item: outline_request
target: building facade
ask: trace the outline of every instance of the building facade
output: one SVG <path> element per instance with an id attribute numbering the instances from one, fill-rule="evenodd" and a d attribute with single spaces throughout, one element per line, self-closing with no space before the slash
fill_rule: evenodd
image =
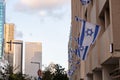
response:
<path id="1" fill-rule="evenodd" d="M 6 23 L 4 26 L 4 53 L 6 54 L 11 53 L 12 54 L 14 50 L 12 48 L 10 51 L 10 44 L 6 42 L 11 42 L 9 41 L 14 40 L 14 34 L 15 30 L 14 29 L 15 27 L 13 23 Z"/>
<path id="2" fill-rule="evenodd" d="M 73 60 L 75 63 L 78 59 L 80 62 L 81 63 L 77 64 L 72 63 L 72 65 L 75 65 L 76 67 L 73 74 L 70 77 L 70 79 L 75 80 L 119 80 L 120 78 L 120 45 L 119 47 L 120 43 L 120 26 L 119 28 L 120 22 L 119 23 L 120 15 L 120 8 L 119 3 L 120 5 L 120 0 L 91 0 L 91 1 L 87 6 L 81 4 L 80 0 L 71 0 L 71 4 L 72 6 L 71 11 L 72 9 L 71 26 L 70 37 L 68 45 L 68 49 L 73 48 L 71 49 L 75 49 L 77 46 L 77 44 L 73 37 L 78 37 L 80 34 L 81 22 L 77 22 L 75 19 L 75 16 L 77 16 L 85 20 L 94 24 L 97 24 L 101 26 L 101 29 L 100 34 L 97 39 L 94 45 L 92 45 L 90 49 L 86 60 L 84 61 L 79 60 L 78 57 L 76 57 L 73 53 Z M 69 68 L 71 68 L 71 63 L 69 61 Z M 71 39 L 72 37 L 72 41 Z"/>
<path id="3" fill-rule="evenodd" d="M 10 49 L 7 54 L 6 52 L 4 55 L 5 60 L 7 60 L 9 64 L 9 65 L 13 66 L 13 72 L 16 73 L 20 72 L 23 73 L 23 41 L 19 40 L 12 40 L 6 44 L 9 44 L 10 46 L 9 45 Z"/>
<path id="4" fill-rule="evenodd" d="M 41 70 L 42 66 L 42 44 L 39 42 L 26 42 L 25 45 L 25 74 L 26 74 L 33 77 L 38 77 L 37 72 L 40 67 Z"/>
<path id="5" fill-rule="evenodd" d="M 8 59 L 8 61 L 12 66 L 13 64 L 13 60 L 14 48 L 12 44 L 12 42 L 14 39 L 14 24 L 10 23 L 6 23 L 5 25 L 4 23 L 4 56 L 7 61 Z"/>
<path id="6" fill-rule="evenodd" d="M 23 41 L 22 40 L 14 40 L 12 42 L 13 49 L 14 51 L 13 51 L 13 54 L 11 54 L 13 56 L 11 57 L 12 58 L 12 62 L 14 63 L 12 64 L 13 65 L 13 72 L 16 73 L 20 72 L 23 73 L 23 62 L 25 62 L 23 61 Z M 12 57 L 13 57 L 13 58 Z"/>
<path id="7" fill-rule="evenodd" d="M 4 33 L 4 29 L 5 17 L 5 0 L 0 0 L 0 59 L 2 57 L 3 53 L 3 43 L 4 39 L 2 38 L 4 38 L 4 34 L 2 33 Z"/>

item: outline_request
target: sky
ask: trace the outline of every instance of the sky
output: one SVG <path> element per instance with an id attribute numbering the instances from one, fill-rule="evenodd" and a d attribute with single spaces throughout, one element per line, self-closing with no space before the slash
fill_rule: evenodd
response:
<path id="1" fill-rule="evenodd" d="M 42 61 L 43 65 L 48 65 L 52 62 L 58 64 L 59 64 L 63 67 L 67 68 L 68 64 L 68 42 L 70 30 L 71 22 L 71 0 L 6 0 L 6 23 L 14 23 L 15 25 L 15 39 L 18 40 L 22 40 L 25 42 L 41 42 L 42 44 Z"/>

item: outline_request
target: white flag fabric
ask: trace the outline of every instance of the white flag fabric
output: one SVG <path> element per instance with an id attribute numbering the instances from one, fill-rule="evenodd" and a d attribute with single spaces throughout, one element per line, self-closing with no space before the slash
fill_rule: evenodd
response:
<path id="1" fill-rule="evenodd" d="M 93 24 L 85 21 L 82 21 L 81 29 L 80 34 L 79 44 L 80 54 L 81 59 L 84 60 L 86 59 L 89 49 L 92 44 L 94 44 L 94 42 L 95 42 L 100 31 L 100 26 L 96 25 Z"/>

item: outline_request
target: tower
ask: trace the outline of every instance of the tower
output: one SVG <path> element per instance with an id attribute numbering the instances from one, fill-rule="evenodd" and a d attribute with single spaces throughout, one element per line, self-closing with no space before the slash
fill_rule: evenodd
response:
<path id="1" fill-rule="evenodd" d="M 4 0 L 0 0 L 0 59 L 2 57 L 3 53 L 3 47 L 4 35 L 4 29 L 5 17 L 5 1 Z"/>

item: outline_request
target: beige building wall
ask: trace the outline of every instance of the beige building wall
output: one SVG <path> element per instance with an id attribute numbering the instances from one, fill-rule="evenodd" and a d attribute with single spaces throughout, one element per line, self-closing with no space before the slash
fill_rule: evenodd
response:
<path id="1" fill-rule="evenodd" d="M 4 26 L 4 44 L 5 42 L 4 47 L 4 52 L 5 54 L 12 53 L 13 53 L 13 49 L 12 48 L 10 52 L 10 44 L 6 42 L 11 42 L 9 41 L 14 40 L 14 24 L 12 23 L 6 23 Z"/>
<path id="2" fill-rule="evenodd" d="M 80 22 L 75 21 L 75 16 L 79 17 L 86 20 L 91 23 L 100 25 L 101 27 L 100 35 L 99 35 L 97 40 L 94 45 L 90 47 L 89 53 L 87 57 L 87 60 L 80 63 L 79 66 L 81 68 L 77 68 L 74 73 L 71 77 L 72 80 L 120 80 L 120 74 L 116 72 L 120 71 L 119 69 L 120 65 L 119 62 L 120 64 L 119 58 L 120 60 L 120 34 L 119 24 L 120 26 L 119 18 L 120 20 L 120 0 L 91 0 L 91 3 L 90 3 L 86 6 L 81 5 L 81 4 L 80 0 L 71 0 L 72 7 L 71 8 L 72 15 L 71 19 L 71 31 L 72 37 L 76 37 L 80 34 L 80 30 L 81 24 Z M 69 46 L 68 44 L 68 47 L 72 47 L 74 50 L 77 45 L 74 39 L 71 43 L 73 45 Z M 77 59 L 75 55 L 74 58 L 75 61 Z M 77 75 L 77 79 L 76 79 L 76 75 Z"/>
<path id="3" fill-rule="evenodd" d="M 71 0 L 71 4 L 72 6 L 71 11 L 72 9 L 72 13 L 71 16 L 72 14 L 71 18 L 71 22 L 72 20 L 71 25 L 71 33 L 72 39 L 71 46 L 68 47 L 72 47 L 70 48 L 74 49 L 78 47 L 77 42 L 73 39 L 76 38 L 81 34 L 79 34 L 80 28 L 81 23 L 79 23 L 75 20 L 75 16 L 82 17 L 82 13 L 80 11 L 82 8 L 82 6 L 79 0 Z M 84 67 L 84 62 L 80 62 L 82 63 L 76 65 L 77 64 L 73 64 L 76 66 L 74 67 L 77 67 L 77 70 L 74 71 L 74 73 L 70 78 L 73 80 L 79 80 L 84 78 L 84 71 L 85 65 Z M 73 56 L 73 62 L 80 61 L 80 59 L 76 57 L 78 56 L 74 55 Z M 71 67 L 69 64 L 69 69 Z M 80 65 L 81 64 L 83 65 Z"/>
<path id="4" fill-rule="evenodd" d="M 26 42 L 25 45 L 25 74 L 30 75 L 28 76 L 38 77 L 37 72 L 39 68 L 39 62 L 40 64 L 40 69 L 42 69 L 42 43 L 38 42 Z"/>
<path id="5" fill-rule="evenodd" d="M 8 60 L 9 63 L 12 67 L 13 65 L 13 71 L 14 73 L 23 72 L 23 41 L 19 40 L 11 40 L 12 51 L 13 49 L 12 53 L 4 54 L 5 55 L 5 59 Z"/>
<path id="6" fill-rule="evenodd" d="M 9 65 L 13 65 L 13 57 L 14 49 L 10 42 L 12 42 L 13 39 L 14 41 L 14 24 L 12 23 L 7 23 L 5 24 L 4 25 L 4 56 L 6 60 L 9 60 L 7 61 L 11 64 Z"/>
<path id="7" fill-rule="evenodd" d="M 14 73 L 23 72 L 23 41 L 19 40 L 14 40 L 13 39 L 12 44 L 14 48 L 13 54 L 14 52 L 13 57 L 13 71 Z"/>
<path id="8" fill-rule="evenodd" d="M 13 72 L 15 73 L 23 71 L 22 70 L 22 59 L 21 52 L 23 49 L 23 41 L 19 40 L 14 40 L 14 34 L 15 30 L 13 29 L 15 29 L 15 25 L 12 23 L 6 23 L 4 26 L 4 56 L 7 61 L 8 59 L 8 63 L 9 62 L 12 67 L 13 65 Z"/>

